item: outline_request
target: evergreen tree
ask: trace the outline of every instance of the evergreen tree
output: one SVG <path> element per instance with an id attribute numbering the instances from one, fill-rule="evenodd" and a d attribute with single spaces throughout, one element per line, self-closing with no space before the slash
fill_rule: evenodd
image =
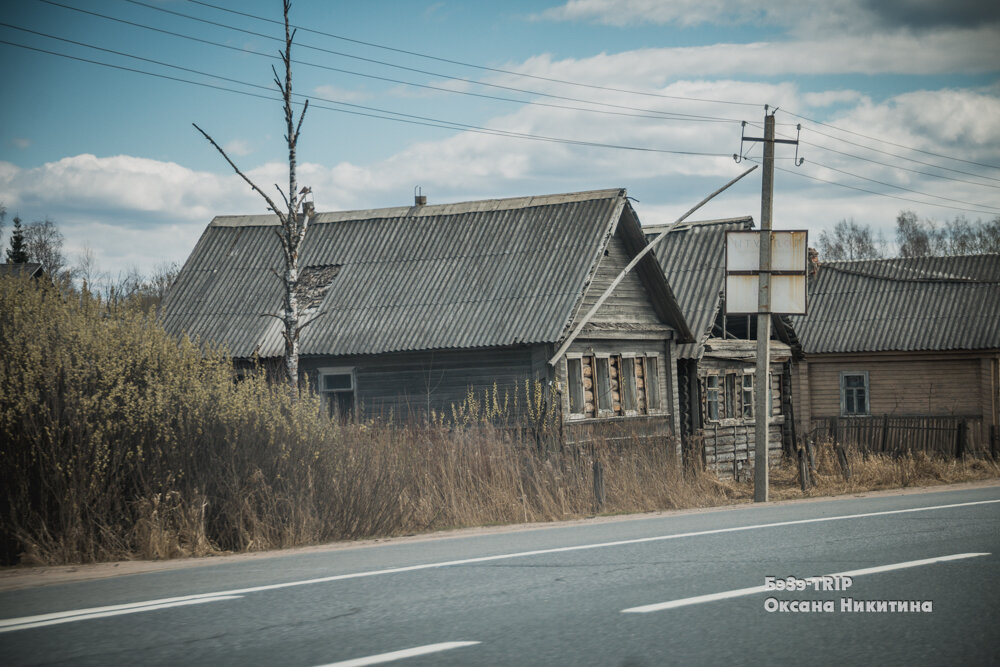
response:
<path id="1" fill-rule="evenodd" d="M 29 260 L 20 218 L 16 215 L 13 219 L 13 227 L 10 239 L 10 247 L 6 250 L 7 261 L 11 263 L 27 263 Z"/>

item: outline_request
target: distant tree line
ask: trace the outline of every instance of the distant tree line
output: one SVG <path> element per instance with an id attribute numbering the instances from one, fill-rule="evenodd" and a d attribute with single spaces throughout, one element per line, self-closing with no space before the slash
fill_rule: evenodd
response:
<path id="1" fill-rule="evenodd" d="M 905 257 L 938 256 L 1000 253 L 1000 215 L 988 221 L 980 220 L 972 221 L 961 215 L 941 223 L 928 219 L 921 220 L 914 212 L 904 210 L 897 215 L 895 231 L 896 251 L 894 256 Z M 889 252 L 888 244 L 881 231 L 875 232 L 869 224 L 859 224 L 852 219 L 839 221 L 831 231 L 824 230 L 820 233 L 817 245 L 820 259 L 829 261 L 885 258 L 893 255 Z"/>
<path id="2" fill-rule="evenodd" d="M 12 226 L 2 260 L 11 263 L 41 263 L 46 273 L 69 289 L 77 288 L 87 290 L 108 300 L 136 300 L 144 310 L 156 309 L 179 272 L 178 264 L 171 262 L 160 263 L 145 272 L 133 265 L 115 276 L 99 269 L 96 254 L 88 245 L 73 262 L 68 262 L 63 252 L 64 238 L 56 222 L 48 217 L 25 225 L 19 216 L 15 215 L 12 221 Z M 0 202 L 0 244 L 2 240 L 7 211 L 4 205 Z"/>

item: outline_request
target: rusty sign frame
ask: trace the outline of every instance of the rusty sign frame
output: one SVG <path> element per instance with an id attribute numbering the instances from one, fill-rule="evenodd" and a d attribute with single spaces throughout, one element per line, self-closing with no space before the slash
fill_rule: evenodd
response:
<path id="1" fill-rule="evenodd" d="M 808 304 L 807 279 L 808 230 L 771 230 L 771 277 L 770 312 L 774 314 L 806 314 Z M 726 314 L 758 314 L 759 264 L 759 238 L 762 230 L 734 230 L 726 232 L 725 262 L 726 272 L 724 295 Z M 756 239 L 751 252 L 738 255 L 730 252 L 731 241 L 740 236 L 748 239 Z"/>

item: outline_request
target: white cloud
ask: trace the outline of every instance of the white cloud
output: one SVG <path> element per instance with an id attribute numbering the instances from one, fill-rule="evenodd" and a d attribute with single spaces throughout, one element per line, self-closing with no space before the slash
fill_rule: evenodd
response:
<path id="1" fill-rule="evenodd" d="M 317 98 L 323 98 L 323 100 L 333 102 L 356 102 L 368 99 L 372 96 L 365 91 L 343 88 L 332 85 L 321 85 L 314 88 L 313 93 Z"/>
<path id="2" fill-rule="evenodd" d="M 16 137 L 11 140 L 11 142 L 16 148 L 21 149 L 26 149 L 31 146 L 32 143 L 30 139 L 21 137 Z"/>
<path id="3" fill-rule="evenodd" d="M 565 80 L 574 80 L 620 88 L 624 72 L 627 79 L 644 82 L 648 86 L 659 86 L 673 79 L 746 75 L 754 77 L 769 76 L 844 74 L 899 74 L 916 75 L 969 74 L 995 72 L 1000 61 L 1000 27 L 984 27 L 971 29 L 949 29 L 921 36 L 905 31 L 883 34 L 876 40 L 860 35 L 851 35 L 792 41 L 717 44 L 708 46 L 640 49 L 617 54 L 604 53 L 584 59 L 566 59 L 555 61 L 548 54 L 533 57 L 514 67 L 519 72 Z M 507 77 L 503 83 L 523 87 L 523 81 Z"/>
<path id="4" fill-rule="evenodd" d="M 532 20 L 590 22 L 618 27 L 647 24 L 689 27 L 705 24 L 729 25 L 766 24 L 784 26 L 796 31 L 817 34 L 848 29 L 867 33 L 890 27 L 903 26 L 921 31 L 951 26 L 977 26 L 1000 21 L 1000 9 L 993 3 L 976 0 L 952 0 L 948 3 L 919 0 L 826 0 L 822 2 L 795 0 L 775 0 L 765 3 L 746 0 L 584 0 L 569 0 L 564 4 L 530 16 Z"/>
<path id="5" fill-rule="evenodd" d="M 512 139 L 468 132 L 413 144 L 376 163 L 299 164 L 298 182 L 313 187 L 318 210 L 369 208 L 410 204 L 414 186 L 422 186 L 431 203 L 624 186 L 642 202 L 636 206 L 645 224 L 670 221 L 744 168 L 727 157 L 739 148 L 740 124 L 648 119 L 528 106 L 486 122 L 490 127 L 517 132 L 647 148 L 718 152 L 722 157 L 703 158 Z M 183 262 L 213 215 L 264 212 L 264 204 L 237 175 L 192 170 L 177 164 L 127 156 L 97 157 L 85 153 L 26 170 L 0 161 L 0 201 L 27 220 L 51 215 L 66 236 L 68 257 L 89 243 L 98 254 L 101 269 L 114 273 L 134 264 L 147 270 L 163 260 Z M 525 66 L 542 75 L 578 80 L 592 75 L 594 81 L 688 98 L 764 100 L 872 137 L 990 164 L 1000 164 L 1000 89 L 916 91 L 876 102 L 853 91 L 833 90 L 804 94 L 792 83 L 761 83 L 733 80 L 682 80 L 665 85 L 632 54 L 552 63 L 540 58 Z M 802 168 L 791 167 L 792 147 L 779 147 L 780 170 L 776 177 L 775 224 L 780 228 L 808 228 L 815 234 L 846 217 L 873 224 L 891 239 L 893 220 L 901 208 L 939 219 L 957 212 L 810 181 L 811 176 L 865 189 L 889 192 L 904 199 L 927 199 L 832 171 L 837 169 L 931 194 L 988 205 L 1000 205 L 1000 190 L 960 181 L 990 182 L 957 174 L 953 182 L 898 170 L 897 165 L 950 174 L 866 150 L 874 141 L 803 121 Z M 586 97 L 614 104 L 759 121 L 763 109 L 593 91 Z M 755 174 L 698 212 L 697 218 L 759 215 L 759 182 Z M 286 164 L 262 163 L 245 172 L 261 186 L 287 181 Z M 944 164 L 929 155 L 906 153 L 911 157 Z M 878 165 L 851 156 L 866 156 L 891 166 Z M 948 162 L 957 168 L 979 172 L 974 166 Z M 779 113 L 782 124 L 799 121 Z M 782 133 L 795 132 L 793 127 L 780 125 Z M 826 146 L 851 155 L 832 153 Z"/>
<path id="6" fill-rule="evenodd" d="M 229 155 L 242 156 L 246 156 L 253 152 L 248 142 L 241 139 L 235 139 L 226 143 L 223 148 Z"/>

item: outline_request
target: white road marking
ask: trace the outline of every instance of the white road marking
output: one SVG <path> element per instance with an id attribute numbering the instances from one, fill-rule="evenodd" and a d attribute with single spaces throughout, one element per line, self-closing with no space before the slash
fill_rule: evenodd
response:
<path id="1" fill-rule="evenodd" d="M 0 633 L 47 626 L 76 621 L 114 616 L 224 600 L 239 599 L 241 595 L 220 595 L 216 596 L 187 596 L 179 598 L 170 598 L 148 602 L 117 605 L 64 612 L 60 612 L 12 619 L 5 619 L 0 622 Z"/>
<path id="2" fill-rule="evenodd" d="M 720 600 L 747 596 L 768 591 L 766 587 L 762 585 L 748 588 L 737 589 L 636 607 L 622 610 L 622 613 L 648 613 Z M 964 553 L 927 559 L 917 560 L 836 573 L 823 576 L 832 577 L 854 577 L 922 566 L 937 563 L 992 555 L 989 553 Z"/>
<path id="3" fill-rule="evenodd" d="M 359 667 L 390 662 L 407 658 L 429 654 L 479 644 L 479 641 L 461 641 L 457 642 L 448 642 L 428 645 L 392 652 L 327 664 L 320 667 Z"/>
<path id="4" fill-rule="evenodd" d="M 432 569 L 442 568 L 543 555 L 630 545 L 702 536 L 798 525 L 930 511 L 1000 503 L 1000 499 L 933 506 L 795 520 L 707 530 L 589 544 L 535 550 L 430 563 L 337 575 L 223 591 L 186 596 L 182 598 L 167 598 L 129 604 L 136 612 L 144 610 L 146 606 L 163 604 L 183 600 L 193 600 L 206 598 L 223 599 L 254 593 L 293 587 Z M 107 609 L 103 607 L 59 612 L 48 616 L 64 618 L 66 622 L 88 618 L 88 614 Z M 4 625 L 19 626 L 26 618 L 0 620 L 0 632 L 5 631 Z"/>

